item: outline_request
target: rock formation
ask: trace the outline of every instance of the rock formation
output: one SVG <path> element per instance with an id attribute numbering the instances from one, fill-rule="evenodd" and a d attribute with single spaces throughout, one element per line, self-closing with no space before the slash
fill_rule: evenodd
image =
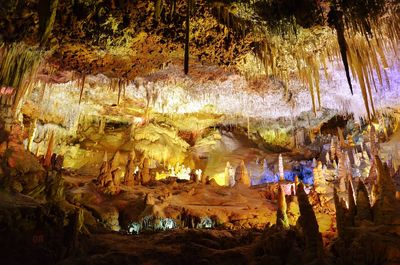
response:
<path id="1" fill-rule="evenodd" d="M 372 220 L 372 214 L 369 196 L 365 184 L 361 181 L 359 181 L 357 189 L 357 197 L 356 195 L 357 201 L 356 199 L 357 205 L 357 212 L 355 218 L 355 224 L 357 225 L 361 225 L 366 222 L 371 222 Z"/>
<path id="2" fill-rule="evenodd" d="M 348 198 L 347 203 L 348 201 L 348 214 L 347 216 L 348 220 L 348 224 L 349 222 L 351 226 L 354 226 L 354 220 L 357 213 L 357 209 L 354 195 L 355 196 L 352 180 L 350 178 L 347 183 Z"/>
<path id="3" fill-rule="evenodd" d="M 148 184 L 151 180 L 150 172 L 149 167 L 149 162 L 148 158 L 144 158 L 142 165 L 141 172 L 140 170 L 141 178 L 141 184 L 144 185 Z"/>
<path id="4" fill-rule="evenodd" d="M 375 156 L 376 167 L 377 171 L 377 182 L 376 201 L 373 207 L 374 222 L 377 224 L 388 224 L 392 223 L 394 215 L 397 210 L 397 206 L 395 184 L 394 186 L 393 180 L 389 173 L 389 169 L 386 164 L 383 164 L 378 156 Z"/>
<path id="5" fill-rule="evenodd" d="M 306 264 L 310 263 L 317 264 L 324 264 L 324 253 L 323 246 L 322 237 L 319 231 L 318 223 L 314 212 L 312 207 L 309 202 L 308 198 L 304 190 L 304 186 L 301 182 L 297 187 L 297 195 L 299 204 L 300 212 L 300 216 L 298 222 L 302 229 L 305 239 L 305 249 L 303 258 L 303 262 Z"/>
<path id="6" fill-rule="evenodd" d="M 124 184 L 129 186 L 133 186 L 134 184 L 134 179 L 135 163 L 134 165 L 135 153 L 133 152 L 132 151 L 129 155 L 127 164 L 126 165 L 125 169 Z"/>
<path id="7" fill-rule="evenodd" d="M 101 165 L 99 174 L 97 180 L 97 184 L 101 187 L 105 187 L 106 183 L 112 180 L 109 163 L 108 161 L 107 152 L 105 152 L 104 155 L 103 160 Z"/>
<path id="8" fill-rule="evenodd" d="M 281 185 L 278 185 L 278 190 L 277 203 L 278 207 L 277 212 L 277 218 L 276 223 L 277 227 L 285 229 L 289 228 L 289 222 L 286 211 L 287 211 L 287 206 L 286 201 L 285 194 L 283 190 Z"/>
<path id="9" fill-rule="evenodd" d="M 237 183 L 241 183 L 249 187 L 251 186 L 250 176 L 249 175 L 247 169 L 243 160 L 242 160 L 238 166 L 237 166 L 235 174 L 235 182 Z"/>
<path id="10" fill-rule="evenodd" d="M 284 172 L 283 159 L 281 154 L 279 154 L 278 161 L 279 175 L 279 179 L 280 181 L 284 181 L 285 180 L 284 176 Z"/>

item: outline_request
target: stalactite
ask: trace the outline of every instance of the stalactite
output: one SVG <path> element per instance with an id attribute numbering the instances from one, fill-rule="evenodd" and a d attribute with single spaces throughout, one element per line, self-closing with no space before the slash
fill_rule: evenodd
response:
<path id="1" fill-rule="evenodd" d="M 315 98 L 313 86 L 312 77 L 309 69 L 307 69 L 306 72 L 306 77 L 309 87 L 312 103 L 312 106 L 314 114 L 316 114 L 316 109 Z"/>
<path id="2" fill-rule="evenodd" d="M 329 17 L 328 19 L 330 24 L 334 26 L 336 30 L 338 44 L 340 48 L 340 51 L 342 59 L 346 74 L 346 77 L 350 88 L 351 94 L 353 94 L 353 90 L 351 80 L 347 55 L 347 45 L 345 35 L 345 28 L 343 22 L 343 14 L 342 12 L 337 10 L 335 6 L 335 4 L 331 5 L 331 10 L 328 15 Z"/>
<path id="3" fill-rule="evenodd" d="M 8 97 L 6 101 L 12 105 L 12 112 L 15 116 L 21 106 L 23 99 L 29 91 L 33 80 L 33 76 L 35 76 L 42 58 L 42 53 L 34 48 L 31 48 L 22 43 L 18 43 L 9 46 L 5 45 L 0 52 L 0 84 L 7 87 L 12 87 L 14 91 L 13 95 Z"/>
<path id="4" fill-rule="evenodd" d="M 42 47 L 47 44 L 46 43 L 50 35 L 55 21 L 58 4 L 59 0 L 40 0 L 38 6 L 39 10 L 39 34 L 40 46 Z"/>
<path id="5" fill-rule="evenodd" d="M 369 100 L 365 84 L 364 79 L 361 63 L 362 63 L 362 60 L 360 55 L 358 51 L 356 51 L 356 55 L 355 55 L 357 63 L 356 62 L 355 68 L 358 78 L 361 90 L 365 108 L 367 113 L 368 119 L 370 120 L 372 119 L 369 106 Z"/>
<path id="6" fill-rule="evenodd" d="M 123 81 L 120 79 L 119 78 L 118 85 L 118 94 L 117 105 L 118 105 L 120 104 L 121 92 L 123 88 Z"/>
<path id="7" fill-rule="evenodd" d="M 82 80 L 81 78 L 80 89 L 79 104 L 81 104 L 81 99 L 82 101 L 83 94 L 85 83 L 86 75 L 83 75 Z"/>
<path id="8" fill-rule="evenodd" d="M 163 0 L 155 0 L 155 20 L 158 21 L 160 20 L 162 11 L 163 11 L 164 5 L 164 4 Z"/>
<path id="9" fill-rule="evenodd" d="M 189 50 L 190 32 L 190 19 L 191 5 L 191 1 L 193 0 L 187 0 L 187 8 L 186 21 L 186 25 L 185 36 L 186 34 L 185 41 L 185 45 L 184 64 L 184 73 L 187 75 L 189 71 Z"/>

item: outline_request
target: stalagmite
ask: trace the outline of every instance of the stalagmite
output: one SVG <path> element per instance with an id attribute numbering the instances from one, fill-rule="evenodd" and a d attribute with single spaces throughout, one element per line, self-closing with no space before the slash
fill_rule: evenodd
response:
<path id="1" fill-rule="evenodd" d="M 243 160 L 242 160 L 240 164 L 237 166 L 235 174 L 235 182 L 237 183 L 241 183 L 249 187 L 251 186 L 250 178 L 246 167 Z"/>
<path id="2" fill-rule="evenodd" d="M 313 167 L 314 185 L 318 193 L 321 193 L 325 190 L 321 187 L 325 184 L 325 181 L 323 169 L 322 162 L 318 160 L 317 165 L 314 169 Z"/>
<path id="3" fill-rule="evenodd" d="M 230 165 L 229 161 L 227 161 L 224 171 L 224 180 L 226 185 L 229 186 L 230 186 L 230 177 L 229 173 Z"/>
<path id="4" fill-rule="evenodd" d="M 51 132 L 50 136 L 49 137 L 47 150 L 45 156 L 44 161 L 43 163 L 44 167 L 49 168 L 51 167 L 51 158 L 53 153 L 54 139 L 54 132 Z"/>
<path id="5" fill-rule="evenodd" d="M 341 128 L 337 127 L 338 135 L 339 139 L 340 147 L 343 148 L 345 147 L 345 142 L 344 138 L 343 131 Z"/>
<path id="6" fill-rule="evenodd" d="M 305 239 L 305 249 L 303 258 L 305 263 L 318 262 L 314 264 L 323 264 L 323 255 L 324 257 L 323 248 L 322 237 L 319 231 L 318 223 L 314 212 L 312 207 L 309 202 L 308 198 L 304 190 L 304 186 L 301 182 L 297 187 L 297 191 L 296 189 L 299 204 L 300 212 L 300 216 L 298 221 L 303 231 Z"/>
<path id="7" fill-rule="evenodd" d="M 102 164 L 100 168 L 100 172 L 98 178 L 97 177 L 97 182 L 100 187 L 105 187 L 106 183 L 112 180 L 109 163 L 108 164 L 107 152 L 105 152 L 104 155 Z"/>
<path id="8" fill-rule="evenodd" d="M 343 152 L 340 152 L 339 159 L 338 157 L 339 162 L 338 169 L 338 176 L 340 183 L 340 190 L 341 192 L 345 192 L 346 190 L 346 182 L 348 174 L 348 170 L 346 164 L 345 156 Z"/>
<path id="9" fill-rule="evenodd" d="M 377 181 L 376 201 L 373 206 L 374 218 L 374 222 L 378 224 L 387 224 L 391 223 L 395 213 L 398 209 L 396 201 L 396 191 L 395 186 L 391 177 L 389 173 L 389 170 L 386 164 L 383 164 L 378 156 L 375 156 L 376 167 L 378 176 Z"/>
<path id="10" fill-rule="evenodd" d="M 286 211 L 287 210 L 287 206 L 286 201 L 285 194 L 283 190 L 281 185 L 279 185 L 278 188 L 278 195 L 277 202 L 278 206 L 277 213 L 277 218 L 276 223 L 277 227 L 285 229 L 289 228 L 289 222 Z"/>
<path id="11" fill-rule="evenodd" d="M 372 185 L 376 183 L 377 177 L 376 165 L 376 161 L 373 159 L 371 163 L 371 165 L 368 176 L 366 179 L 366 183 L 370 185 Z"/>
<path id="12" fill-rule="evenodd" d="M 376 133 L 375 126 L 372 124 L 371 123 L 370 130 L 370 140 L 371 152 L 372 158 L 373 158 L 379 154 L 379 142 Z"/>
<path id="13" fill-rule="evenodd" d="M 144 158 L 140 174 L 141 174 L 141 184 L 144 184 L 142 185 L 148 184 L 151 180 L 151 178 L 149 168 L 149 162 L 148 158 Z"/>
<path id="14" fill-rule="evenodd" d="M 326 165 L 330 165 L 331 164 L 329 152 L 326 152 L 325 159 L 325 163 Z"/>
<path id="15" fill-rule="evenodd" d="M 295 176 L 294 181 L 296 188 L 300 182 L 299 179 L 299 178 L 296 174 Z"/>
<path id="16" fill-rule="evenodd" d="M 354 195 L 355 194 L 354 191 L 353 184 L 351 179 L 349 179 L 348 182 L 348 211 L 349 209 L 347 217 L 348 219 L 348 224 L 349 222 L 352 226 L 354 225 L 354 221 L 357 211 Z"/>
<path id="17" fill-rule="evenodd" d="M 355 217 L 355 224 L 359 224 L 365 221 L 372 221 L 372 215 L 370 201 L 367 190 L 364 183 L 361 181 L 359 181 L 357 189 L 357 201 L 356 199 L 357 205 L 357 213 Z"/>
<path id="18" fill-rule="evenodd" d="M 359 167 L 361 163 L 360 158 L 358 153 L 353 149 L 352 151 L 354 160 L 354 165 L 357 167 Z"/>
<path id="19" fill-rule="evenodd" d="M 127 164 L 126 164 L 124 180 L 125 185 L 132 186 L 134 185 L 134 176 L 135 164 L 134 166 L 135 153 L 133 150 L 129 155 Z"/>
<path id="20" fill-rule="evenodd" d="M 280 153 L 278 159 L 279 175 L 279 179 L 280 181 L 284 181 L 285 180 L 284 175 L 283 159 L 281 154 Z"/>
<path id="21" fill-rule="evenodd" d="M 336 153 L 336 144 L 334 138 L 334 137 L 331 138 L 330 147 L 330 157 L 332 161 L 335 161 Z"/>
<path id="22" fill-rule="evenodd" d="M 113 160 L 112 158 L 110 165 L 111 163 L 111 169 L 110 167 L 111 172 L 112 172 L 119 168 L 119 166 L 120 154 L 118 150 L 113 157 Z"/>
<path id="23" fill-rule="evenodd" d="M 335 189 L 334 187 L 334 200 L 336 215 L 336 225 L 339 238 L 340 236 L 342 239 L 345 234 L 344 227 L 345 229 L 345 210 L 340 202 L 336 187 Z"/>
<path id="24" fill-rule="evenodd" d="M 31 122 L 29 129 L 29 133 L 27 146 L 27 150 L 31 152 L 32 152 L 32 145 L 35 137 L 36 135 L 37 127 L 36 125 L 37 121 L 36 119 L 32 121 Z"/>

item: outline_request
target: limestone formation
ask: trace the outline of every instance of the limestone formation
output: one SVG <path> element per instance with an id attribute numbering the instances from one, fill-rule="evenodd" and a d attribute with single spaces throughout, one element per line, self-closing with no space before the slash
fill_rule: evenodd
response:
<path id="1" fill-rule="evenodd" d="M 287 211 L 287 206 L 286 201 L 285 194 L 283 190 L 281 185 L 278 185 L 278 190 L 277 203 L 278 207 L 277 212 L 277 218 L 276 223 L 277 227 L 285 229 L 289 228 L 289 222 L 286 211 Z"/>
<path id="2" fill-rule="evenodd" d="M 37 121 L 35 118 L 31 123 L 29 128 L 28 137 L 27 150 L 32 152 L 32 147 L 33 141 L 36 135 L 37 128 L 36 123 L 37 125 Z"/>
<path id="3" fill-rule="evenodd" d="M 278 162 L 279 172 L 279 179 L 280 181 L 284 181 L 285 180 L 284 176 L 284 172 L 283 159 L 281 154 L 279 154 Z"/>
<path id="4" fill-rule="evenodd" d="M 64 181 L 62 177 L 61 173 L 53 170 L 54 171 L 49 171 L 46 180 L 46 198 L 48 201 L 55 202 L 59 202 L 65 199 L 64 191 Z"/>
<path id="5" fill-rule="evenodd" d="M 313 168 L 314 184 L 316 186 L 325 184 L 325 180 L 324 175 L 322 163 L 323 162 L 319 161 L 317 162 L 317 166 Z"/>
<path id="6" fill-rule="evenodd" d="M 331 161 L 335 161 L 336 159 L 335 160 L 337 149 L 336 143 L 333 137 L 331 138 L 330 147 L 330 157 Z"/>
<path id="7" fill-rule="evenodd" d="M 304 263 L 324 264 L 324 258 L 322 237 L 319 231 L 318 223 L 314 212 L 312 207 L 309 202 L 307 195 L 304 190 L 304 186 L 301 182 L 297 187 L 297 195 L 299 204 L 300 212 L 300 216 L 298 221 L 303 231 L 305 239 L 305 249 L 303 259 Z"/>
<path id="8" fill-rule="evenodd" d="M 325 157 L 325 163 L 326 165 L 330 165 L 331 164 L 330 155 L 329 157 L 329 152 L 326 152 Z"/>
<path id="9" fill-rule="evenodd" d="M 357 207 L 357 213 L 355 217 L 355 223 L 359 225 L 363 222 L 368 221 L 372 221 L 372 215 L 370 201 L 368 194 L 368 192 L 365 185 L 361 180 L 358 184 L 357 191 L 357 201 L 356 199 Z"/>
<path id="10" fill-rule="evenodd" d="M 387 224 L 391 223 L 396 211 L 398 210 L 396 198 L 396 192 L 394 183 L 392 178 L 389 173 L 389 169 L 386 164 L 383 164 L 378 156 L 375 156 L 376 167 L 377 171 L 377 182 L 376 201 L 374 205 L 373 204 L 374 222 L 377 224 Z"/>
<path id="11" fill-rule="evenodd" d="M 149 162 L 148 158 L 144 158 L 140 174 L 141 174 L 141 184 L 144 185 L 148 184 L 151 180 L 150 172 L 149 167 Z"/>
<path id="12" fill-rule="evenodd" d="M 247 169 L 243 160 L 242 160 L 238 166 L 237 166 L 235 174 L 235 182 L 237 183 L 241 183 L 249 187 L 251 186 L 251 183 L 249 175 Z"/>
<path id="13" fill-rule="evenodd" d="M 103 161 L 101 165 L 99 174 L 97 180 L 97 184 L 101 187 L 105 187 L 107 182 L 112 181 L 112 175 L 111 175 L 109 163 L 108 164 L 107 152 L 105 152 L 103 159 Z"/>
<path id="14" fill-rule="evenodd" d="M 336 224 L 338 235 L 339 237 L 343 237 L 345 234 L 345 230 L 344 232 L 345 226 L 346 210 L 341 203 L 339 199 L 338 193 L 336 188 L 334 188 L 334 199 L 336 215 Z"/>
<path id="15" fill-rule="evenodd" d="M 348 201 L 347 199 L 348 205 L 348 214 L 347 216 L 348 220 L 347 224 L 348 223 L 352 226 L 354 226 L 354 221 L 357 211 L 354 195 L 355 195 L 352 181 L 350 178 L 347 183 L 348 189 Z"/>
<path id="16" fill-rule="evenodd" d="M 371 155 L 373 158 L 378 155 L 379 149 L 379 142 L 376 134 L 376 130 L 374 125 L 371 125 L 370 128 L 370 141 Z"/>
<path id="17" fill-rule="evenodd" d="M 358 154 L 355 150 L 356 149 L 352 149 L 352 152 L 354 160 L 354 164 L 356 167 L 360 167 L 361 164 L 359 152 Z"/>
<path id="18" fill-rule="evenodd" d="M 43 165 L 46 168 L 50 168 L 51 166 L 51 157 L 53 153 L 54 143 L 54 132 L 52 132 L 49 137 L 47 150 L 44 158 Z"/>
<path id="19" fill-rule="evenodd" d="M 345 147 L 345 142 L 344 138 L 343 131 L 341 128 L 337 127 L 337 130 L 339 139 L 340 147 L 343 148 Z"/>
<path id="20" fill-rule="evenodd" d="M 128 158 L 128 161 L 125 168 L 124 184 L 129 186 L 133 186 L 134 184 L 134 176 L 135 166 L 134 162 L 135 154 L 134 152 L 131 152 Z"/>

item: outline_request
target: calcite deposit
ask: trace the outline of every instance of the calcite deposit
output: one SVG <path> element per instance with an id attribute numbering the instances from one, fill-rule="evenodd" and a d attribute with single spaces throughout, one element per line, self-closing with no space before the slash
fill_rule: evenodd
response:
<path id="1" fill-rule="evenodd" d="M 400 264 L 400 73 L 399 68 L 400 2 L 392 0 L 297 0 L 256 0 L 252 1 L 176 0 L 131 1 L 126 0 L 1 0 L 0 8 L 0 264 L 204 264 L 284 264 L 391 265 Z"/>

